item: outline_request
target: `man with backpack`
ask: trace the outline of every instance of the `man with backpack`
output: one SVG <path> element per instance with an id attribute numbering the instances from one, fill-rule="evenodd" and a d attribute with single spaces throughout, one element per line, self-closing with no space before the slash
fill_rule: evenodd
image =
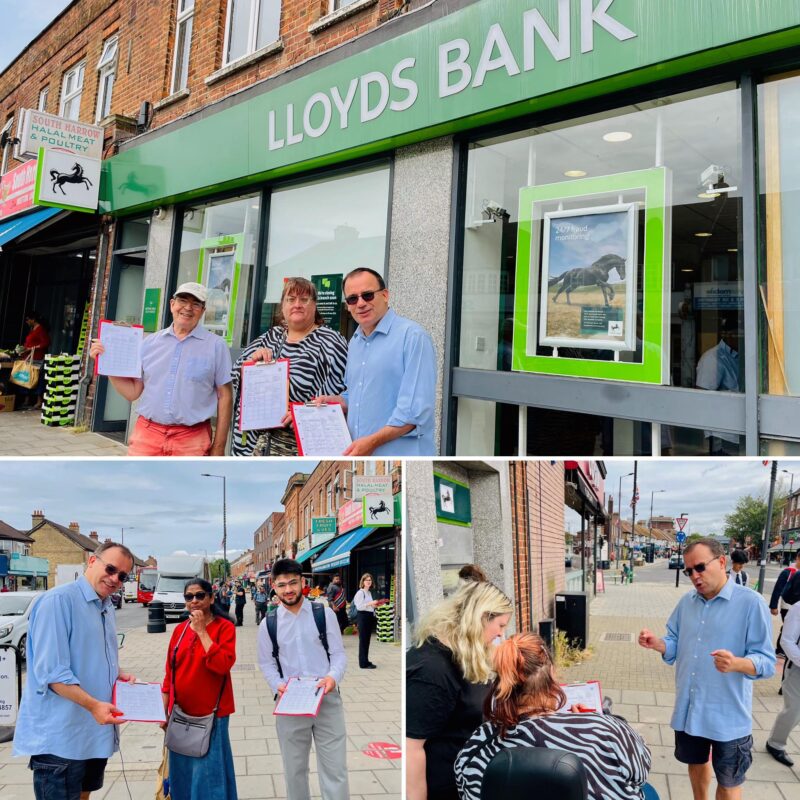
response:
<path id="1" fill-rule="evenodd" d="M 800 574 L 800 548 L 795 552 L 795 563 L 782 570 L 778 577 L 771 596 L 769 605 L 771 614 L 776 615 L 781 614 L 782 624 L 776 645 L 776 655 L 780 657 L 785 656 L 781 643 L 783 632 L 783 623 L 790 608 L 800 597 L 800 578 L 796 579 Z M 787 663 L 784 660 L 784 676 Z M 780 688 L 778 694 L 783 694 Z"/>
<path id="2" fill-rule="evenodd" d="M 336 615 L 342 633 L 349 623 L 346 608 L 346 595 L 339 575 L 334 575 L 326 590 L 326 596 L 330 607 Z"/>
<path id="3" fill-rule="evenodd" d="M 317 716 L 276 716 L 276 725 L 284 768 L 287 800 L 306 800 L 310 797 L 309 776 L 309 759 L 312 737 L 315 744 L 321 796 L 325 800 L 348 800 L 349 793 L 346 757 L 347 740 L 343 704 L 338 688 L 346 668 L 346 658 L 337 620 L 333 611 L 304 597 L 302 593 L 302 567 L 296 560 L 286 558 L 277 560 L 272 568 L 272 585 L 279 603 L 276 609 L 268 613 L 258 629 L 258 665 L 278 700 L 292 677 L 316 678 L 318 691 L 324 692 Z"/>

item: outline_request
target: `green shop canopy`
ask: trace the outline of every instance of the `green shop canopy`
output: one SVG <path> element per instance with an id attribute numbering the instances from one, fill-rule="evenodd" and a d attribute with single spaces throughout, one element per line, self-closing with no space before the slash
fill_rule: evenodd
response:
<path id="1" fill-rule="evenodd" d="M 372 528 L 360 527 L 327 543 L 329 546 L 322 557 L 318 558 L 313 567 L 313 572 L 321 572 L 340 567 L 349 565 L 351 551 L 376 529 Z"/>
<path id="2" fill-rule="evenodd" d="M 298 563 L 302 564 L 318 554 L 319 552 L 330 544 L 330 540 L 329 540 L 311 548 L 299 554 L 296 559 Z"/>

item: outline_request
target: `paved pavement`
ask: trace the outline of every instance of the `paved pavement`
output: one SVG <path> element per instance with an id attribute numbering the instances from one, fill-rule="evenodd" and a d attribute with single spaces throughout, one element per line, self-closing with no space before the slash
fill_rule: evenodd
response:
<path id="1" fill-rule="evenodd" d="M 361 671 L 357 666 L 357 637 L 345 637 L 348 669 L 341 687 L 347 721 L 348 739 L 348 760 L 351 800 L 401 798 L 401 760 L 373 758 L 362 753 L 370 742 L 382 742 L 400 745 L 402 647 L 395 644 L 372 642 L 369 656 L 379 669 Z M 231 718 L 230 729 L 240 800 L 285 798 L 285 787 L 269 689 L 256 663 L 256 634 L 252 606 L 247 606 L 244 627 L 237 630 L 237 661 L 232 674 L 237 711 Z M 121 751 L 109 762 L 104 789 L 91 795 L 94 800 L 152 800 L 155 793 L 156 772 L 162 756 L 163 734 L 156 725 L 128 723 L 122 726 Z M 162 678 L 171 625 L 165 634 L 147 634 L 143 626 L 128 632 L 120 655 L 121 666 L 144 680 L 156 681 Z M 24 759 L 11 759 L 11 743 L 0 745 L 0 797 L 4 800 L 30 800 L 34 797 L 30 772 Z M 320 797 L 315 758 L 311 756 L 311 789 L 313 797 Z"/>
<path id="2" fill-rule="evenodd" d="M 126 447 L 104 436 L 90 432 L 78 432 L 72 427 L 50 427 L 42 424 L 40 420 L 40 412 L 31 409 L 0 414 L 0 456 L 52 456 L 57 457 L 80 456 L 126 456 Z"/>
<path id="3" fill-rule="evenodd" d="M 661 583 L 648 582 L 648 572 L 665 569 L 662 563 L 636 568 L 636 579 L 632 585 L 607 585 L 605 593 L 598 594 L 591 604 L 588 638 L 595 654 L 583 663 L 562 671 L 562 677 L 568 681 L 599 679 L 604 693 L 614 701 L 614 712 L 624 716 L 645 738 L 653 754 L 653 764 L 650 780 L 663 800 L 691 800 L 692 795 L 685 767 L 673 758 L 673 733 L 669 725 L 675 694 L 673 668 L 664 664 L 657 653 L 640 648 L 637 643 L 638 631 L 645 626 L 663 636 L 667 617 L 681 595 L 692 589 L 682 578 L 680 588 Z M 782 707 L 782 699 L 777 693 L 781 680 L 777 677 L 755 682 L 753 708 L 754 759 L 744 790 L 744 797 L 762 800 L 796 800 L 800 795 L 800 728 L 795 730 L 789 740 L 788 751 L 797 765 L 790 769 L 778 763 L 765 752 L 765 743 L 777 713 Z M 774 641 L 777 637 L 779 617 L 773 617 Z"/>

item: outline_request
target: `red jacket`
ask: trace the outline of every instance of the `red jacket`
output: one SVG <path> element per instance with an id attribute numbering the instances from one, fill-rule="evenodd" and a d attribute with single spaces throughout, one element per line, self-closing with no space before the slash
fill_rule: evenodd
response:
<path id="1" fill-rule="evenodd" d="M 25 339 L 23 345 L 26 350 L 34 349 L 33 356 L 34 360 L 43 360 L 45 354 L 50 344 L 50 336 L 42 325 L 37 324 L 30 332 Z"/>
<path id="2" fill-rule="evenodd" d="M 169 707 L 170 712 L 174 701 L 171 684 L 173 651 L 181 638 L 176 657 L 175 691 L 181 710 L 192 716 L 203 716 L 211 713 L 217 701 L 223 678 L 227 678 L 217 714 L 218 718 L 227 716 L 235 712 L 232 684 L 230 673 L 236 659 L 235 626 L 228 620 L 217 617 L 207 626 L 207 632 L 213 643 L 206 653 L 195 632 L 188 628 L 189 622 L 179 623 L 173 632 L 168 650 L 164 680 L 162 684 L 162 691 L 170 696 Z M 181 634 L 188 627 L 182 639 Z"/>

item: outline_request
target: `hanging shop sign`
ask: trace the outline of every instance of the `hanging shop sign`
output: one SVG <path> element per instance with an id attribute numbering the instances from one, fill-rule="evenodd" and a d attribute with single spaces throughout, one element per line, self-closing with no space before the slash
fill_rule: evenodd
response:
<path id="1" fill-rule="evenodd" d="M 37 169 L 37 161 L 33 160 L 20 165 L 4 174 L 0 180 L 0 220 L 28 210 L 34 207 L 34 193 Z"/>
<path id="2" fill-rule="evenodd" d="M 322 317 L 324 324 L 338 331 L 341 325 L 342 293 L 343 274 L 311 275 L 311 281 L 317 290 L 317 309 Z"/>
<path id="3" fill-rule="evenodd" d="M 468 486 L 448 476 L 438 473 L 434 473 L 434 488 L 437 520 L 448 524 L 469 527 L 472 521 L 470 491 Z"/>
<path id="4" fill-rule="evenodd" d="M 367 494 L 377 493 L 378 494 L 392 494 L 392 479 L 390 475 L 373 476 L 359 475 L 354 475 L 352 479 L 352 484 L 353 500 L 359 500 Z"/>
<path id="5" fill-rule="evenodd" d="M 669 297 L 664 285 L 665 265 L 669 263 L 669 240 L 666 235 L 670 172 L 663 167 L 649 169 L 524 188 L 520 190 L 515 293 L 512 369 L 519 371 L 653 383 L 668 382 L 665 333 Z M 643 298 L 641 307 L 636 301 L 640 279 Z M 590 347 L 591 359 L 583 352 Z"/>
<path id="6" fill-rule="evenodd" d="M 68 119 L 32 109 L 23 109 L 18 134 L 20 141 L 18 147 L 20 157 L 36 157 L 40 148 L 56 148 L 77 155 L 98 160 L 102 158 L 103 128 Z"/>
<path id="7" fill-rule="evenodd" d="M 311 517 L 311 547 L 315 547 L 334 538 L 336 534 L 337 526 L 337 521 L 336 517 L 329 517 Z"/>
<path id="8" fill-rule="evenodd" d="M 97 208 L 100 180 L 101 160 L 76 154 L 59 148 L 40 148 L 38 159 L 36 180 L 34 192 L 34 201 L 36 205 L 57 207 L 77 211 L 93 213 Z"/>
<path id="9" fill-rule="evenodd" d="M 391 492 L 387 494 L 372 494 L 364 495 L 362 499 L 362 523 L 363 527 L 391 527 L 395 525 L 394 512 L 394 500 Z"/>
<path id="10" fill-rule="evenodd" d="M 800 43 L 800 8 L 795 0 L 754 3 L 750 0 L 529 0 L 483 0 L 432 19 L 414 29 L 334 62 L 335 54 L 326 54 L 316 64 L 300 65 L 298 78 L 268 80 L 237 103 L 193 122 L 182 122 L 123 150 L 104 164 L 110 179 L 105 182 L 102 210 L 115 212 L 182 197 L 204 188 L 214 191 L 257 183 L 265 179 L 374 153 L 580 100 Z M 209 142 L 225 141 L 224 151 L 209 157 Z M 413 13 L 401 23 L 414 25 Z"/>
<path id="11" fill-rule="evenodd" d="M 344 533 L 359 527 L 363 526 L 363 517 L 362 502 L 353 500 L 342 505 L 337 513 L 337 521 L 339 534 Z"/>

